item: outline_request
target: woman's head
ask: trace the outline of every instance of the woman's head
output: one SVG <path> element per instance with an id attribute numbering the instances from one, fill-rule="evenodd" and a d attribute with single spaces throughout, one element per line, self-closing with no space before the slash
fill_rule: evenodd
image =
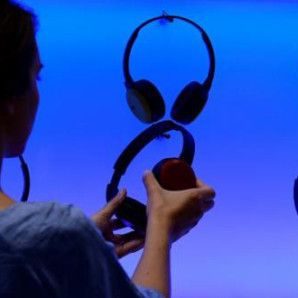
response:
<path id="1" fill-rule="evenodd" d="M 36 81 L 41 65 L 35 37 L 36 25 L 36 19 L 33 14 L 19 5 L 8 0 L 2 0 L 0 6 L 0 140 L 1 152 L 4 157 L 10 157 L 22 154 L 33 125 L 39 99 L 38 91 Z"/>

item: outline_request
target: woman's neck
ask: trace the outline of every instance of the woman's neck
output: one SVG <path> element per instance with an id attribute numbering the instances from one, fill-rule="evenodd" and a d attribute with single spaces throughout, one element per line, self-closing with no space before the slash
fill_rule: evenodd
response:
<path id="1" fill-rule="evenodd" d="M 1 148 L 1 141 L 0 144 L 0 211 L 3 210 L 12 205 L 16 202 L 15 201 L 4 193 L 1 186 L 1 172 L 2 168 L 3 156 Z"/>
<path id="2" fill-rule="evenodd" d="M 1 187 L 1 183 L 0 184 L 0 211 L 5 209 L 10 206 L 14 204 L 15 202 L 14 200 L 4 193 Z M 0 179 L 1 177 L 1 170 L 2 162 L 2 158 L 0 155 Z M 1 178 L 0 181 L 1 182 Z"/>
<path id="3" fill-rule="evenodd" d="M 0 192 L 0 211 L 5 209 L 10 206 L 16 203 L 16 202 L 1 191 Z"/>

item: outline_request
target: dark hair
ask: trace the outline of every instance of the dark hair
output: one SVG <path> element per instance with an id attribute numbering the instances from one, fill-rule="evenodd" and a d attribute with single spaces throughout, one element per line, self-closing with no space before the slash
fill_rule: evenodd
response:
<path id="1" fill-rule="evenodd" d="M 1 0 L 0 9 L 0 104 L 5 100 L 10 99 L 14 96 L 23 94 L 29 86 L 29 82 L 30 78 L 29 74 L 36 55 L 36 47 L 35 36 L 37 20 L 35 15 L 30 11 L 21 6 L 21 5 L 9 0 Z"/>

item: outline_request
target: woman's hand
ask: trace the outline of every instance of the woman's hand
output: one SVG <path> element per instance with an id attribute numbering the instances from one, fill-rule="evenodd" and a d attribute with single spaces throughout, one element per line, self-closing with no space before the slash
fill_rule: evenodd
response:
<path id="1" fill-rule="evenodd" d="M 131 232 L 124 234 L 114 234 L 114 231 L 118 230 L 126 226 L 118 219 L 112 218 L 117 208 L 123 201 L 126 196 L 126 191 L 124 188 L 120 193 L 113 198 L 105 207 L 96 213 L 91 217 L 95 224 L 101 231 L 105 239 L 106 240 L 113 243 L 115 246 L 117 256 L 120 258 L 127 255 L 140 249 L 144 246 L 144 237 L 140 236 L 140 234 L 136 232 Z"/>
<path id="2" fill-rule="evenodd" d="M 147 212 L 149 221 L 154 222 L 153 226 L 163 226 L 169 231 L 172 241 L 175 241 L 190 231 L 199 221 L 205 212 L 211 209 L 214 204 L 213 198 L 215 197 L 215 193 L 213 189 L 205 185 L 201 180 L 197 179 L 197 188 L 179 191 L 170 191 L 162 188 L 151 172 L 147 171 L 144 175 L 143 179 L 147 192 L 148 197 Z"/>

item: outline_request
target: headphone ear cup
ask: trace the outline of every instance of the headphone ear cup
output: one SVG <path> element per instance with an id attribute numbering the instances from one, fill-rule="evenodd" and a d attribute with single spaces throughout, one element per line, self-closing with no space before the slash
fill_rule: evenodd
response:
<path id="1" fill-rule="evenodd" d="M 152 171 L 155 177 L 159 183 L 164 189 L 171 190 L 183 190 L 196 187 L 196 177 L 194 171 L 188 163 L 182 159 L 176 158 L 166 158 L 157 163 L 154 167 Z"/>
<path id="2" fill-rule="evenodd" d="M 181 92 L 177 98 L 172 108 L 171 113 L 171 117 L 176 121 L 183 124 L 188 124 L 197 118 L 203 109 L 207 101 L 208 97 L 208 90 L 201 84 L 197 82 L 193 81 L 186 86 Z"/>
<path id="3" fill-rule="evenodd" d="M 146 230 L 147 220 L 146 206 L 140 202 L 130 197 L 126 197 L 125 199 L 117 209 L 116 214 L 117 217 L 121 219 L 121 220 L 124 224 L 141 233 L 142 234 L 144 234 Z"/>
<path id="4" fill-rule="evenodd" d="M 159 91 L 150 81 L 146 80 L 140 80 L 133 83 L 127 90 L 126 96 L 128 104 L 131 110 L 136 117 L 141 121 L 146 123 L 150 123 L 155 122 L 159 120 L 164 116 L 165 112 L 165 105 L 162 97 Z"/>

